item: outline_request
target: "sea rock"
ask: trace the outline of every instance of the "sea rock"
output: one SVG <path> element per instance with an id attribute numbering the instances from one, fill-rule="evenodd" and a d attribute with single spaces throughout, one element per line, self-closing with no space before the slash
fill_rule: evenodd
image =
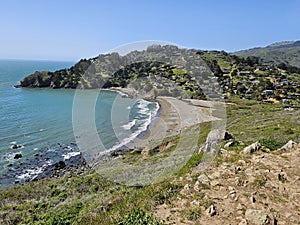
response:
<path id="1" fill-rule="evenodd" d="M 66 166 L 65 162 L 61 161 L 58 162 L 53 165 L 55 167 L 53 168 L 57 170 L 65 168 Z"/>
<path id="2" fill-rule="evenodd" d="M 9 148 L 14 149 L 18 149 L 24 147 L 22 145 L 14 144 Z"/>
<path id="3" fill-rule="evenodd" d="M 14 157 L 14 159 L 18 159 L 22 158 L 22 154 L 20 153 L 16 153 Z"/>
<path id="4" fill-rule="evenodd" d="M 256 142 L 244 148 L 241 152 L 241 154 L 250 154 L 261 149 L 262 146 L 261 145 L 259 142 Z"/>
<path id="5" fill-rule="evenodd" d="M 265 210 L 259 210 L 251 209 L 247 209 L 245 213 L 245 216 L 248 221 L 253 223 L 257 225 L 266 225 L 271 223 L 271 220 L 269 216 Z"/>

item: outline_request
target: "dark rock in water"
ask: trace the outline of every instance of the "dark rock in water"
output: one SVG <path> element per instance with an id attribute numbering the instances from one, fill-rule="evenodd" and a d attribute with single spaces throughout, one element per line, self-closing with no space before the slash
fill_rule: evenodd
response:
<path id="1" fill-rule="evenodd" d="M 54 169 L 62 169 L 66 167 L 66 166 L 65 162 L 61 161 L 58 162 L 54 164 Z"/>
<path id="2" fill-rule="evenodd" d="M 224 135 L 224 140 L 229 140 L 234 139 L 234 136 L 228 132 L 226 131 Z"/>
<path id="3" fill-rule="evenodd" d="M 22 154 L 21 153 L 17 153 L 16 155 L 15 153 L 14 159 L 17 159 L 22 158 Z"/>
<path id="4" fill-rule="evenodd" d="M 23 147 L 24 146 L 20 145 L 15 144 L 10 147 L 12 149 L 18 149 Z"/>
<path id="5" fill-rule="evenodd" d="M 13 149 L 17 149 L 19 147 L 15 144 L 10 147 Z"/>
<path id="6" fill-rule="evenodd" d="M 49 177 L 63 177 L 72 174 L 78 174 L 89 170 L 89 166 L 86 163 L 84 158 L 80 152 L 76 144 L 69 145 L 61 144 L 56 144 L 49 147 L 41 148 L 38 153 L 25 158 L 27 159 L 23 162 L 17 161 L 8 165 L 7 168 L 7 173 L 3 174 L 0 174 L 0 186 L 10 186 L 27 182 L 32 181 L 38 180 Z M 22 153 L 15 153 L 13 157 L 17 159 L 22 157 Z"/>

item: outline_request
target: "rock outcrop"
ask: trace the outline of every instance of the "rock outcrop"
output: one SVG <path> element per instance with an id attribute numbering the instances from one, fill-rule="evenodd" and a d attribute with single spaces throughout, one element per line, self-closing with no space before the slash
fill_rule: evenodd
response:
<path id="1" fill-rule="evenodd" d="M 259 142 L 256 142 L 244 148 L 241 152 L 241 154 L 250 154 L 257 151 L 261 149 L 262 146 L 261 145 Z"/>
<path id="2" fill-rule="evenodd" d="M 290 141 L 284 147 L 285 150 L 279 149 L 271 152 L 257 151 L 262 146 L 257 143 L 252 144 L 246 148 L 247 154 L 240 154 L 232 150 L 228 150 L 227 154 L 218 156 L 217 161 L 220 162 L 210 166 L 205 172 L 201 172 L 196 168 L 190 173 L 174 182 L 181 184 L 183 188 L 180 192 L 180 197 L 173 199 L 172 203 L 168 206 L 164 205 L 164 214 L 161 213 L 162 206 L 158 206 L 154 212 L 155 216 L 161 219 L 171 218 L 167 224 L 220 224 L 259 225 L 294 224 L 299 224 L 300 220 L 299 209 L 300 204 L 299 197 L 299 176 L 300 144 Z M 183 218 L 186 212 L 188 216 L 191 210 L 202 212 L 198 218 L 188 217 L 193 219 Z"/>

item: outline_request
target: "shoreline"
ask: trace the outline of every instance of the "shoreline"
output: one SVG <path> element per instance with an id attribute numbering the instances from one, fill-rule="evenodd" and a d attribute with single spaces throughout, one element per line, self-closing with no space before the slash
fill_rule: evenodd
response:
<path id="1" fill-rule="evenodd" d="M 207 110 L 208 108 L 212 109 L 212 105 L 209 101 L 197 100 L 189 101 L 191 100 L 180 100 L 176 98 L 172 97 L 162 97 L 160 96 L 153 100 L 159 104 L 159 109 L 149 125 L 146 130 L 142 132 L 132 141 L 114 150 L 101 153 L 92 161 L 92 167 L 107 162 L 123 155 L 130 152 L 135 151 L 140 152 L 149 150 L 158 146 L 162 142 L 164 138 L 174 136 L 180 134 L 182 130 L 188 127 L 205 122 L 220 119 L 209 115 L 212 113 Z"/>
<path id="2" fill-rule="evenodd" d="M 68 176 L 71 174 L 80 174 L 90 170 L 99 164 L 107 162 L 132 151 L 142 152 L 143 151 L 147 151 L 158 146 L 162 142 L 164 138 L 174 136 L 180 134 L 182 129 L 199 123 L 217 119 L 207 114 L 207 105 L 198 104 L 197 100 L 189 101 L 191 100 L 181 100 L 171 97 L 161 97 L 161 96 L 151 100 L 160 106 L 153 117 L 145 130 L 141 132 L 132 140 L 130 142 L 119 147 L 106 152 L 99 152 L 97 156 L 91 161 L 86 160 L 82 152 L 75 157 L 71 157 L 70 161 L 59 160 L 50 165 L 50 164 L 39 173 L 24 180 L 17 179 L 17 175 L 21 175 L 23 171 L 30 171 L 30 168 L 37 167 L 34 169 L 39 169 L 39 165 L 33 161 L 37 159 L 37 157 L 35 157 L 26 164 L 22 165 L 23 164 L 18 165 L 19 168 L 9 168 L 10 173 L 4 175 L 11 180 L 10 185 L 5 185 L 2 187 L 18 185 L 24 183 L 51 177 L 63 177 Z M 124 96 L 129 97 L 125 90 L 120 89 L 118 90 L 108 90 L 117 92 Z M 58 156 L 62 149 L 57 148 Z M 149 99 L 143 99 L 141 100 L 149 101 Z M 41 156 L 40 161 L 43 160 Z M 76 146 L 74 150 L 77 148 L 77 143 Z M 62 146 L 66 146 L 64 143 Z M 208 100 L 206 103 L 209 104 Z"/>

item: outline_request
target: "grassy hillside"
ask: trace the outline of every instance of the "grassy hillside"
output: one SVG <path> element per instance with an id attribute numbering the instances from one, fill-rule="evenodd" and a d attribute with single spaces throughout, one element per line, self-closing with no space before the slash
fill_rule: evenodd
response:
<path id="1" fill-rule="evenodd" d="M 300 41 L 297 41 L 293 42 L 281 42 L 272 44 L 266 47 L 249 49 L 250 50 L 243 50 L 238 52 L 232 53 L 238 56 L 245 57 L 253 56 L 260 57 L 263 61 L 265 63 L 270 65 L 273 64 L 278 64 L 282 63 L 293 66 L 300 67 Z"/>
<path id="2" fill-rule="evenodd" d="M 188 224 L 195 224 L 202 218 L 206 218 L 205 210 L 213 204 L 218 204 L 219 200 L 207 197 L 213 188 L 204 183 L 200 188 L 201 192 L 188 191 L 186 184 L 196 181 L 200 173 L 196 168 L 203 156 L 196 151 L 185 166 L 174 176 L 160 183 L 142 187 L 129 187 L 109 181 L 92 171 L 79 175 L 70 175 L 66 177 L 46 179 L 0 190 L 0 224 L 7 224 L 121 224 L 168 224 L 176 220 L 177 224 L 184 221 Z M 228 131 L 235 135 L 234 145 L 230 148 L 229 155 L 219 155 L 213 162 L 213 171 L 222 170 L 222 164 L 230 166 L 235 165 L 240 159 L 249 163 L 251 159 L 238 154 L 245 146 L 255 141 L 259 141 L 264 145 L 272 150 L 281 146 L 291 139 L 299 142 L 300 126 L 300 111 L 288 111 L 283 109 L 283 105 L 279 104 L 264 103 L 251 100 L 245 100 L 237 98 L 227 99 Z M 268 204 L 282 204 L 288 200 L 287 194 L 282 197 L 274 195 L 271 189 L 263 187 L 267 181 L 261 174 L 243 190 L 250 195 L 255 190 L 261 190 L 260 194 L 270 195 Z M 133 163 L 143 157 L 136 154 L 123 157 L 127 164 L 131 159 Z M 199 146 L 205 141 L 206 132 L 199 135 Z M 218 182 L 224 183 L 231 182 L 229 178 L 223 177 Z M 202 130 L 208 130 L 209 123 L 200 124 Z M 170 208 L 169 214 L 174 216 L 164 216 L 164 208 Z M 179 207 L 178 202 L 187 201 L 185 207 Z M 251 193 L 246 192 L 247 188 L 254 189 Z M 228 206 L 227 211 L 235 210 Z M 156 153 L 148 157 L 157 157 Z M 269 167 L 260 167 L 265 171 Z M 282 155 L 281 160 L 287 160 Z M 193 201 L 196 205 L 188 203 Z M 281 215 L 282 212 L 275 212 Z"/>

